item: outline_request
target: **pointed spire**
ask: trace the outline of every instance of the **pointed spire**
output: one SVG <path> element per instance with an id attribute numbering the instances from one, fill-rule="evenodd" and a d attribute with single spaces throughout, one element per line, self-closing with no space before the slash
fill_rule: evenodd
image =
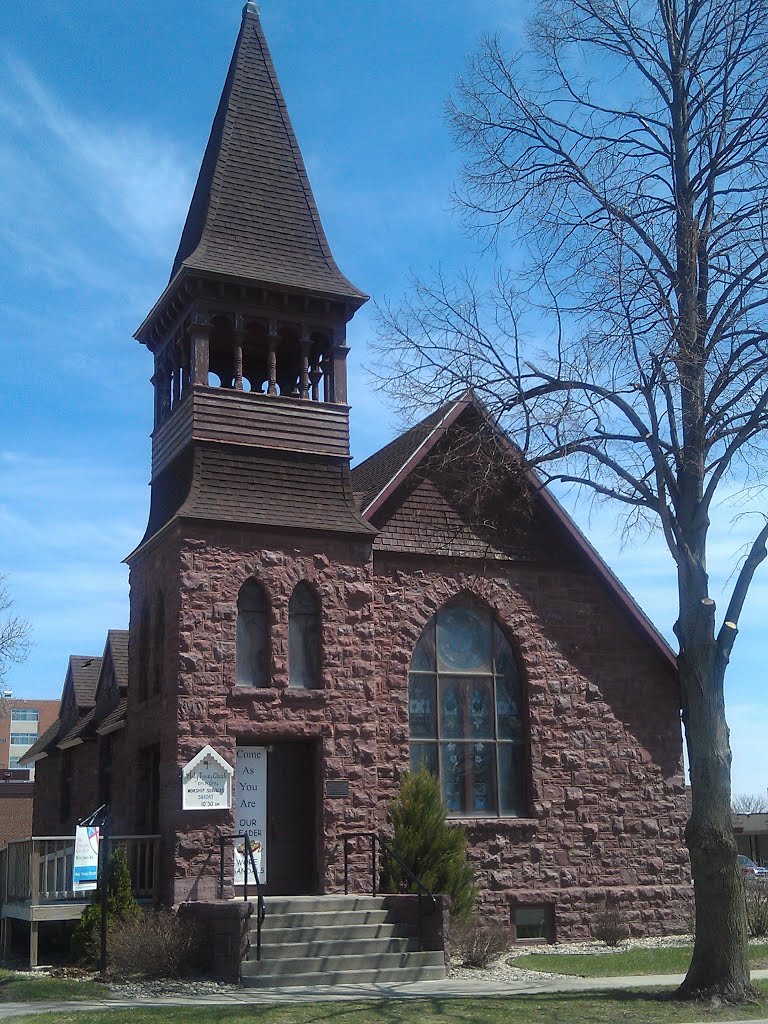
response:
<path id="1" fill-rule="evenodd" d="M 248 1 L 243 10 L 243 20 L 172 271 L 172 279 L 182 268 L 231 277 L 266 286 L 302 289 L 362 304 L 367 297 L 343 276 L 335 262 L 323 230 L 307 174 L 254 3 Z"/>

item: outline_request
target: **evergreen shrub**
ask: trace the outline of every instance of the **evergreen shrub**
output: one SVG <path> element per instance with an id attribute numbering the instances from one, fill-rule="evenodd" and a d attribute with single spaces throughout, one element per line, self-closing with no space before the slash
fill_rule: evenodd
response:
<path id="1" fill-rule="evenodd" d="M 469 920 L 476 896 L 473 872 L 468 862 L 466 833 L 464 828 L 446 823 L 447 810 L 442 801 L 439 780 L 423 767 L 414 773 L 404 773 L 399 792 L 389 808 L 393 831 L 390 843 L 393 851 L 430 892 L 450 895 L 450 913 L 454 919 Z M 384 855 L 380 891 L 387 893 L 417 893 L 418 888 L 394 857 Z"/>
<path id="2" fill-rule="evenodd" d="M 132 886 L 125 847 L 116 847 L 111 851 L 107 872 L 107 917 L 108 931 L 118 923 L 136 921 L 141 917 L 141 911 L 132 893 Z M 85 909 L 72 934 L 72 953 L 77 962 L 87 964 L 99 963 L 100 956 L 101 916 L 101 889 L 95 889 L 90 903 Z"/>

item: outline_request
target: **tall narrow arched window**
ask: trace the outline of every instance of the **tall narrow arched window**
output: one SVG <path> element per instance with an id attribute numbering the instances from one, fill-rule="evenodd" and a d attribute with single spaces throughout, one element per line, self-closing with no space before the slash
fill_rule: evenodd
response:
<path id="1" fill-rule="evenodd" d="M 318 688 L 321 683 L 321 618 L 319 602 L 314 592 L 306 582 L 300 582 L 294 589 L 289 602 L 289 682 L 291 687 L 304 688 Z"/>
<path id="2" fill-rule="evenodd" d="M 148 603 L 144 602 L 140 615 L 138 635 L 138 694 L 139 700 L 146 700 L 149 694 L 150 652 L 150 619 Z"/>
<path id="3" fill-rule="evenodd" d="M 165 644 L 165 609 L 163 596 L 161 592 L 157 598 L 154 621 L 152 652 L 152 690 L 156 695 L 162 691 L 164 678 Z"/>
<path id="4" fill-rule="evenodd" d="M 236 681 L 238 685 L 267 686 L 269 679 L 269 608 L 265 593 L 261 585 L 255 580 L 249 580 L 241 588 L 238 596 L 237 609 L 236 657 Z"/>
<path id="5" fill-rule="evenodd" d="M 468 603 L 455 603 L 440 610 L 427 625 L 415 649 L 409 672 L 409 707 L 411 762 L 413 769 L 425 764 L 441 780 L 443 798 L 451 815 L 456 817 L 519 816 L 525 813 L 525 733 L 522 716 L 520 678 L 513 651 L 490 611 Z"/>

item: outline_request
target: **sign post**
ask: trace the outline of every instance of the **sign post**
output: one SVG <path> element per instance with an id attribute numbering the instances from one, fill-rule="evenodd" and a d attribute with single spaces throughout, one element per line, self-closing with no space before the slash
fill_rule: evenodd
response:
<path id="1" fill-rule="evenodd" d="M 73 861 L 73 892 L 98 889 L 101 910 L 100 921 L 100 973 L 105 974 L 107 967 L 108 894 L 109 847 L 110 829 L 110 804 L 104 804 L 90 815 L 78 822 L 76 827 L 75 850 Z"/>

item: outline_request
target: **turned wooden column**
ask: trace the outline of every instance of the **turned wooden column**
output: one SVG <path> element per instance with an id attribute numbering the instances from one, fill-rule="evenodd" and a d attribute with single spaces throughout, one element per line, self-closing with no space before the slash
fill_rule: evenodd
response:
<path id="1" fill-rule="evenodd" d="M 309 362 L 309 354 L 311 345 L 311 341 L 309 333 L 307 329 L 303 327 L 301 332 L 300 349 L 301 354 L 300 371 L 299 391 L 301 399 L 305 400 L 309 399 L 310 385 Z"/>
<path id="2" fill-rule="evenodd" d="M 235 319 L 234 344 L 234 388 L 239 391 L 243 391 L 243 342 L 245 337 L 244 320 L 242 316 L 238 315 Z"/>
<path id="3" fill-rule="evenodd" d="M 268 378 L 267 395 L 278 395 L 277 382 L 277 370 L 276 353 L 279 339 L 278 336 L 278 325 L 276 321 L 270 321 L 268 332 L 268 354 L 267 358 Z"/>
<path id="4" fill-rule="evenodd" d="M 189 329 L 190 337 L 191 375 L 193 384 L 208 384 L 210 349 L 210 328 L 208 317 L 202 314 L 197 314 L 194 319 Z"/>

